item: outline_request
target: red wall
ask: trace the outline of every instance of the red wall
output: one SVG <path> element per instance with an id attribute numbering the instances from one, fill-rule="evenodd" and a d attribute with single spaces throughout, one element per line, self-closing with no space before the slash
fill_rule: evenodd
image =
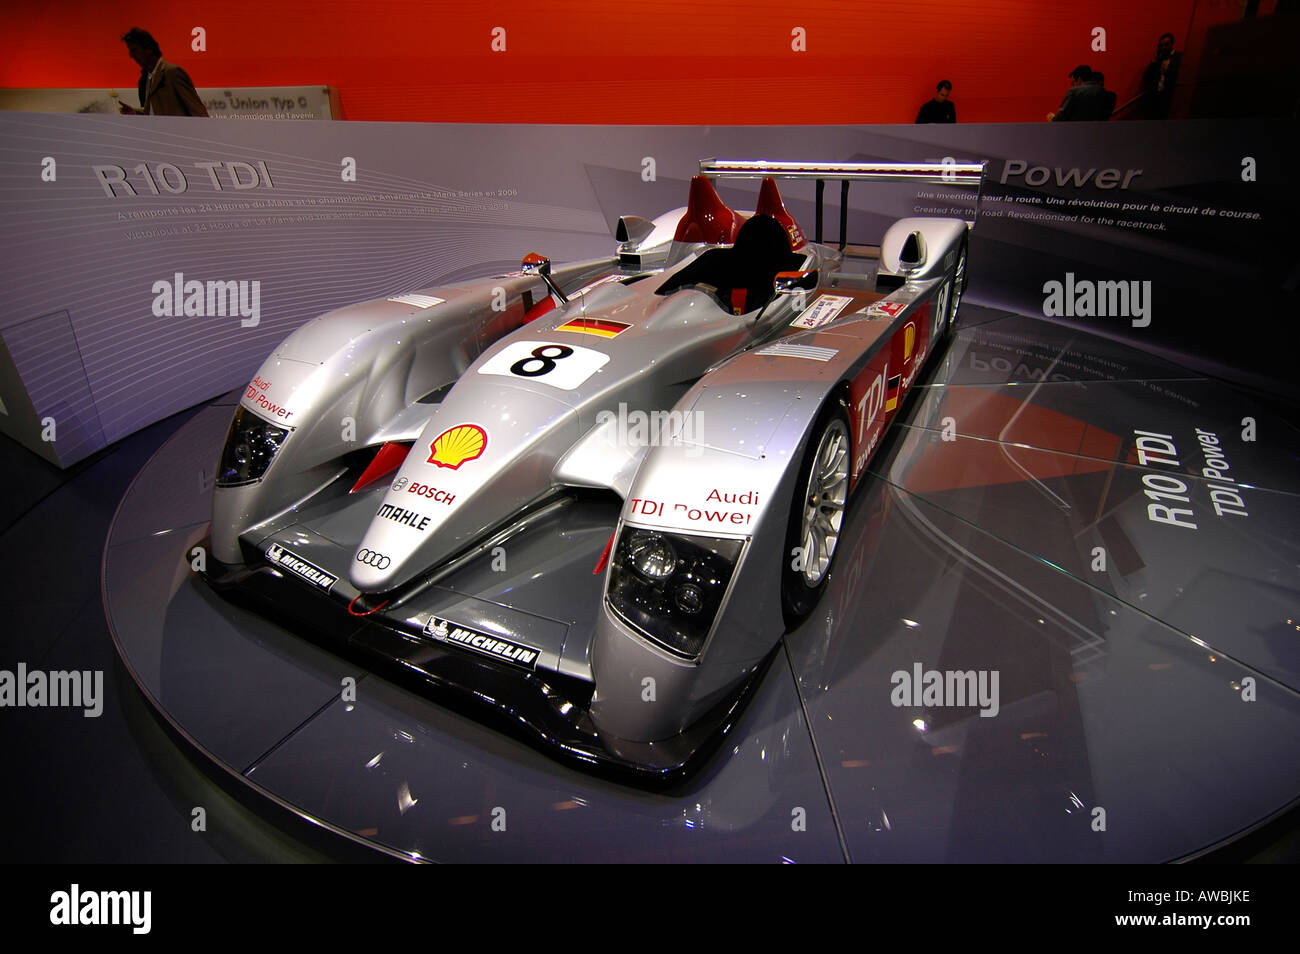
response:
<path id="1" fill-rule="evenodd" d="M 1082 62 L 1103 71 L 1122 104 L 1132 93 L 1162 31 L 1172 31 L 1183 50 L 1194 0 L 1097 0 L 1085 4 L 1048 0 L 805 0 L 662 0 L 640 3 L 540 0 L 417 2 L 413 0 L 178 3 L 173 0 L 139 0 L 125 16 L 100 0 L 52 0 L 11 11 L 0 66 L 0 87 L 112 87 L 133 92 L 138 74 L 118 37 L 132 24 L 152 31 L 168 59 L 185 67 L 200 87 L 329 84 L 339 89 L 344 118 L 362 120 L 712 124 L 909 123 L 940 78 L 951 79 L 959 121 L 1038 121 L 1058 106 L 1069 70 Z M 207 52 L 192 51 L 190 33 L 197 25 L 207 29 Z M 807 52 L 791 50 L 792 28 L 807 30 Z M 506 53 L 491 51 L 492 30 L 506 29 Z M 1106 29 L 1106 52 L 1091 49 L 1094 27 Z M 1234 8 L 1236 0 L 1199 0 Z"/>

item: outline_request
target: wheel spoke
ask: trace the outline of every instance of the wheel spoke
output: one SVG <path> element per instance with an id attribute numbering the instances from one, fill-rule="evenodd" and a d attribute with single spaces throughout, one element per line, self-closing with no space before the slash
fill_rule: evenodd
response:
<path id="1" fill-rule="evenodd" d="M 823 584 L 837 547 L 847 497 L 849 464 L 851 452 L 850 439 L 846 424 L 842 419 L 835 419 L 823 430 L 810 467 L 801 513 L 800 536 L 803 554 L 803 570 L 801 575 L 805 585 L 814 588 Z"/>
<path id="2" fill-rule="evenodd" d="M 818 482 L 824 487 L 838 482 L 845 475 L 841 473 L 847 454 L 843 439 L 839 438 L 835 443 L 830 454 L 826 455 L 823 466 L 820 470 L 818 476 Z"/>
<path id="3" fill-rule="evenodd" d="M 818 471 L 818 482 L 824 484 L 828 477 L 832 476 L 837 465 L 840 451 L 840 437 L 837 433 L 832 442 L 824 446 L 820 455 Z"/>

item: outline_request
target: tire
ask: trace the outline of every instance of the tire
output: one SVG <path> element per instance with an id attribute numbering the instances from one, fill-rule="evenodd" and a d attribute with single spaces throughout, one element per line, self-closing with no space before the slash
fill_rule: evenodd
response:
<path id="1" fill-rule="evenodd" d="M 953 334 L 960 304 L 966 287 L 967 277 L 967 242 L 963 240 L 958 253 L 957 263 L 952 276 L 945 285 L 941 293 L 944 299 L 944 308 L 947 313 L 944 318 L 944 327 L 940 338 L 947 339 Z"/>
<path id="2" fill-rule="evenodd" d="M 793 626 L 808 615 L 821 597 L 842 535 L 844 512 L 847 501 L 852 450 L 848 418 L 842 403 L 836 400 L 820 417 L 799 473 L 792 502 L 785 549 L 782 557 L 782 607 L 787 626 Z"/>

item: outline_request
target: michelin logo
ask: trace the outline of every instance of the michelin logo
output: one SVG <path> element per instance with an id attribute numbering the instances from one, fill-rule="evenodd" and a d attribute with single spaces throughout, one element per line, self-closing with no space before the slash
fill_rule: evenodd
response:
<path id="1" fill-rule="evenodd" d="M 458 625 L 447 620 L 431 616 L 424 629 L 425 635 L 436 640 L 476 651 L 480 653 L 533 669 L 540 652 L 536 649 Z"/>
<path id="2" fill-rule="evenodd" d="M 277 543 L 270 546 L 266 551 L 266 558 L 275 567 L 288 570 L 324 590 L 329 591 L 338 578 L 307 561 L 300 559 Z"/>

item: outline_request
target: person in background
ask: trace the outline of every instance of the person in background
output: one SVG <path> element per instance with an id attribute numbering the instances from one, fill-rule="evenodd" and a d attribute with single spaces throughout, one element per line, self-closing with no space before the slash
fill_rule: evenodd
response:
<path id="1" fill-rule="evenodd" d="M 1155 56 L 1144 72 L 1142 83 L 1146 113 L 1148 117 L 1163 119 L 1169 117 L 1182 54 L 1174 50 L 1174 34 L 1165 32 L 1159 38 Z"/>
<path id="2" fill-rule="evenodd" d="M 1080 65 L 1070 73 L 1071 87 L 1066 93 L 1058 110 L 1047 115 L 1048 121 L 1079 121 L 1100 120 L 1108 118 L 1106 91 L 1094 80 L 1092 70 L 1086 65 Z"/>
<path id="3" fill-rule="evenodd" d="M 915 121 L 916 124 L 938 123 L 955 123 L 955 108 L 948 98 L 951 92 L 952 86 L 951 82 L 945 79 L 940 81 L 937 85 L 934 97 L 926 102 L 921 106 Z"/>
<path id="4" fill-rule="evenodd" d="M 1105 95 L 1102 105 L 1102 111 L 1104 115 L 1098 117 L 1105 120 L 1109 120 L 1113 114 L 1117 100 L 1117 94 L 1113 91 L 1105 89 L 1105 81 L 1104 74 L 1099 71 L 1094 71 L 1092 76 L 1097 85 L 1101 87 Z"/>
<path id="5" fill-rule="evenodd" d="M 185 70 L 162 59 L 159 45 L 147 31 L 134 27 L 122 36 L 129 55 L 141 68 L 138 89 L 141 107 L 136 109 L 120 102 L 120 113 L 128 115 L 140 115 L 209 116 L 193 84 Z"/>

